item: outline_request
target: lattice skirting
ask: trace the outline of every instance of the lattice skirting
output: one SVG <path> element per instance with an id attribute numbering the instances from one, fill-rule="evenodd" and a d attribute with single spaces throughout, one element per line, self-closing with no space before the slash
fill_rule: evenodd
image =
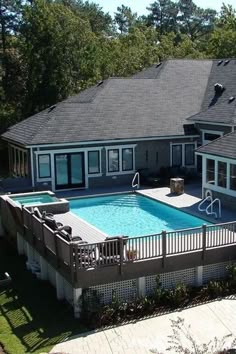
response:
<path id="1" fill-rule="evenodd" d="M 132 301 L 135 297 L 139 296 L 139 279 L 134 279 L 132 280 L 119 282 L 100 285 L 88 288 L 88 295 L 93 293 L 91 292 L 95 289 L 100 296 L 102 303 L 107 304 L 112 302 L 112 296 L 113 292 L 115 292 L 117 298 L 122 301 Z M 199 275 L 199 267 L 195 268 L 191 268 L 173 272 L 159 274 L 159 278 L 163 288 L 172 288 L 176 286 L 180 282 L 185 284 L 195 286 L 197 283 Z M 201 276 L 202 284 L 206 284 L 208 281 L 220 279 L 225 277 L 227 273 L 226 266 L 236 262 L 226 262 L 203 266 L 201 271 Z M 145 277 L 143 293 L 147 295 L 152 293 L 156 287 L 157 275 Z"/>
<path id="2" fill-rule="evenodd" d="M 137 297 L 138 293 L 137 288 L 138 290 L 137 282 L 136 278 L 133 280 L 129 280 L 120 282 L 112 283 L 105 284 L 92 287 L 89 288 L 89 291 L 96 290 L 97 292 L 100 296 L 101 302 L 105 304 L 111 303 L 112 299 L 112 296 L 114 292 L 119 301 L 131 301 Z"/>

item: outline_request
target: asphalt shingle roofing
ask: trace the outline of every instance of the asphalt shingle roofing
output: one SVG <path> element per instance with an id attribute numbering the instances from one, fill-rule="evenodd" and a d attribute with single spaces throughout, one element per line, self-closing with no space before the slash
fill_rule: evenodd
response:
<path id="1" fill-rule="evenodd" d="M 132 139 L 150 137 L 166 137 L 180 135 L 184 135 L 184 125 L 192 123 L 186 119 L 195 115 L 205 107 L 206 93 L 212 73 L 212 67 L 216 64 L 211 60 L 169 60 L 158 67 L 154 66 L 129 78 L 112 78 L 77 95 L 73 96 L 58 104 L 53 110 L 47 109 L 15 125 L 3 134 L 3 138 L 25 145 L 34 145 L 60 143 L 70 143 L 125 139 Z M 230 68 L 231 63 L 226 68 Z"/>
<path id="2" fill-rule="evenodd" d="M 203 146 L 199 147 L 196 151 L 200 153 L 213 155 L 218 156 L 226 157 L 227 158 L 236 159 L 236 132 L 234 132 L 223 136 Z"/>

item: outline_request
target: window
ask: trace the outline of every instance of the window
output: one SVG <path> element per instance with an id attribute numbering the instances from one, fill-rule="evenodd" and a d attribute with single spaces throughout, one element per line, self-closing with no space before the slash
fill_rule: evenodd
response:
<path id="1" fill-rule="evenodd" d="M 182 165 L 182 144 L 178 145 L 173 145 L 172 148 L 172 166 L 174 167 L 178 167 Z"/>
<path id="2" fill-rule="evenodd" d="M 195 163 L 195 159 L 194 154 L 195 144 L 185 144 L 185 165 L 194 165 Z"/>
<path id="3" fill-rule="evenodd" d="M 126 148 L 122 149 L 122 171 L 128 171 L 133 170 L 133 148 Z"/>
<path id="4" fill-rule="evenodd" d="M 224 162 L 219 161 L 218 164 L 218 186 L 225 188 L 226 188 L 227 184 L 227 164 Z"/>
<path id="5" fill-rule="evenodd" d="M 38 170 L 39 178 L 50 178 L 51 176 L 50 156 L 49 154 L 43 154 L 38 156 Z"/>
<path id="6" fill-rule="evenodd" d="M 126 146 L 114 146 L 106 148 L 107 150 L 107 173 L 110 174 L 124 174 L 132 172 L 130 171 L 134 172 L 135 166 L 134 149 L 135 145 L 128 145 Z"/>
<path id="7" fill-rule="evenodd" d="M 232 164 L 230 164 L 230 189 L 235 191 L 236 189 L 236 165 Z"/>
<path id="8" fill-rule="evenodd" d="M 108 150 L 108 172 L 119 172 L 119 149 L 111 149 L 113 150 Z"/>
<path id="9" fill-rule="evenodd" d="M 100 173 L 100 151 L 89 151 L 88 154 L 88 172 L 89 174 L 93 174 Z"/>
<path id="10" fill-rule="evenodd" d="M 211 159 L 207 159 L 207 171 L 206 182 L 211 184 L 215 184 L 215 161 Z"/>
<path id="11" fill-rule="evenodd" d="M 27 150 L 22 149 L 15 146 L 10 146 L 9 149 L 10 167 L 10 171 L 12 175 L 19 177 L 24 177 L 28 176 L 28 159 Z"/>

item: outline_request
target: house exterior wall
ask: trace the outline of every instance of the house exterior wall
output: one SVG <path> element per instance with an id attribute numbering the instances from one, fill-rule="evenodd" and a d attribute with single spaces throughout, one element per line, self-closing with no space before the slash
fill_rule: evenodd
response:
<path id="1" fill-rule="evenodd" d="M 171 163 L 171 144 L 195 143 L 196 139 L 190 137 L 186 138 L 182 138 L 178 138 L 158 140 L 142 141 L 135 141 L 124 143 L 107 143 L 92 145 L 76 145 L 68 147 L 64 146 L 55 148 L 41 147 L 33 149 L 33 175 L 35 188 L 41 190 L 55 190 L 54 154 L 59 153 L 65 153 L 71 151 L 75 152 L 84 151 L 85 153 L 85 166 L 86 188 L 106 186 L 131 185 L 132 179 L 136 170 L 147 169 L 151 172 L 158 173 L 161 167 L 168 167 Z M 107 173 L 107 148 L 124 148 L 129 146 L 134 148 L 134 167 L 132 171 L 110 174 L 112 173 Z M 101 171 L 96 176 L 88 175 L 88 169 L 87 152 L 90 150 L 100 150 L 101 166 Z M 38 155 L 41 154 L 50 154 L 51 162 L 51 177 L 40 179 L 38 175 Z"/>

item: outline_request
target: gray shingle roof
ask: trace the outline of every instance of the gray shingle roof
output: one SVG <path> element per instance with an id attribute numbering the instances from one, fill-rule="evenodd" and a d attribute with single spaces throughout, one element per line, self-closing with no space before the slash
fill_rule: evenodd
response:
<path id="1" fill-rule="evenodd" d="M 231 96 L 236 97 L 236 59 L 231 59 L 225 66 L 225 61 L 224 59 L 220 65 L 218 64 L 222 61 L 216 60 L 213 61 L 212 69 L 209 78 L 207 88 L 205 93 L 201 111 L 197 114 L 189 118 L 190 121 L 202 121 L 215 123 L 236 124 L 236 116 L 235 101 L 229 104 L 229 99 Z M 225 89 L 220 96 L 215 95 L 214 85 L 218 83 L 222 84 Z"/>
<path id="2" fill-rule="evenodd" d="M 234 132 L 223 136 L 203 146 L 199 147 L 196 151 L 203 154 L 207 154 L 229 158 L 236 159 L 236 132 Z"/>
<path id="3" fill-rule="evenodd" d="M 54 109 L 48 109 L 21 122 L 10 128 L 3 136 L 6 139 L 26 145 L 34 145 L 58 143 L 66 143 L 123 139 L 130 139 L 150 137 L 163 137 L 179 135 L 184 135 L 184 124 L 188 123 L 185 119 L 195 114 L 201 109 L 204 96 L 212 66 L 212 60 L 169 60 L 158 68 L 152 67 L 131 78 L 117 78 L 109 79 L 99 86 L 91 88 L 56 105 Z"/>

